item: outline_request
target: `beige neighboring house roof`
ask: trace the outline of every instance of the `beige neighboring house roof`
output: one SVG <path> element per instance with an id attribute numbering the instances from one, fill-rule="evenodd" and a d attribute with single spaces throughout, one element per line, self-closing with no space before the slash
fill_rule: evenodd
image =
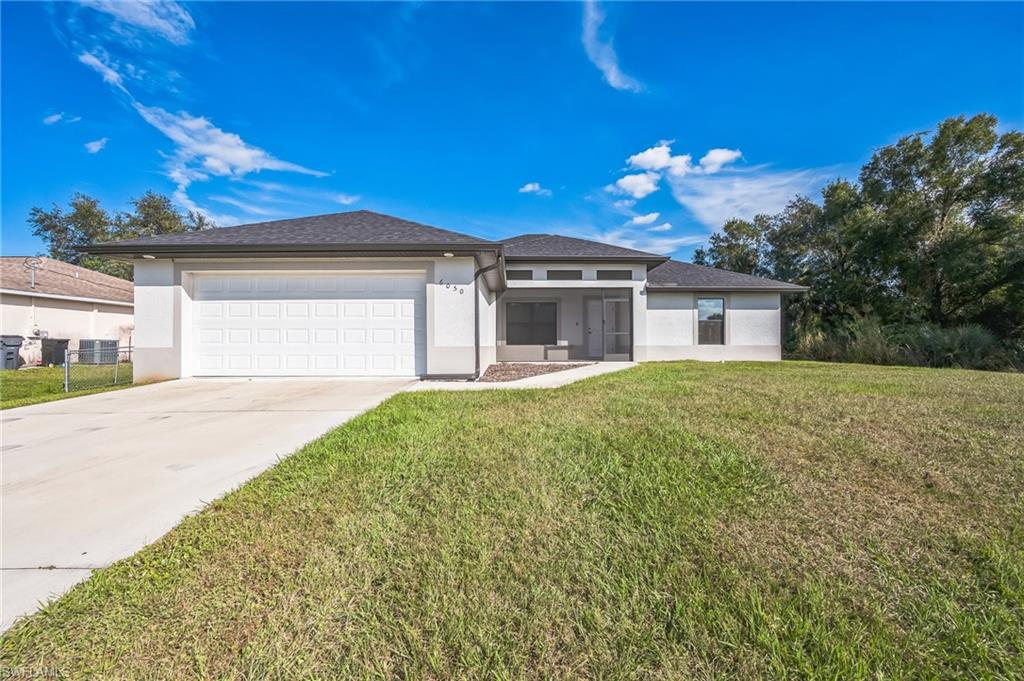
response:
<path id="1" fill-rule="evenodd" d="M 35 288 L 32 287 L 31 272 L 25 266 L 26 256 L 2 256 L 0 260 L 0 291 L 47 297 L 84 299 L 94 301 L 108 301 L 121 304 L 132 304 L 134 295 L 133 283 L 119 278 L 46 257 L 38 257 L 39 264 L 35 271 Z"/>

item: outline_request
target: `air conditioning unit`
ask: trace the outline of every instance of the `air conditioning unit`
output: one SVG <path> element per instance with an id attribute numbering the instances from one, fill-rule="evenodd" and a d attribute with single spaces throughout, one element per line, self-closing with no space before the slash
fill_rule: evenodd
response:
<path id="1" fill-rule="evenodd" d="M 92 339 L 81 339 L 79 342 L 78 356 L 80 364 L 116 364 L 118 360 L 118 340 Z"/>

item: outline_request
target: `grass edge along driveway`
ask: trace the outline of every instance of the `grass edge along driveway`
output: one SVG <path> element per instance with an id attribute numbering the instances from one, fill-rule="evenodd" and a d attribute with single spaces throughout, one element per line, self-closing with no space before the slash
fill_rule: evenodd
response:
<path id="1" fill-rule="evenodd" d="M 47 667 L 69 675 L 248 677 L 412 676 L 425 678 L 643 676 L 1014 677 L 1024 674 L 1024 534 L 1021 509 L 1024 382 L 1021 375 L 798 362 L 713 364 L 678 362 L 646 365 L 553 390 L 402 394 L 304 447 L 298 453 L 186 521 L 151 547 L 103 571 L 3 636 L 2 666 Z"/>
<path id="2" fill-rule="evenodd" d="M 122 374 L 119 379 L 127 382 L 67 392 L 63 391 L 64 379 L 64 367 L 39 367 L 15 370 L 0 370 L 0 411 L 14 408 L 133 387 L 131 376 L 132 366 L 123 364 L 120 368 Z M 87 371 L 90 367 L 77 366 L 75 372 Z M 106 365 L 97 368 L 104 372 L 111 371 Z"/>

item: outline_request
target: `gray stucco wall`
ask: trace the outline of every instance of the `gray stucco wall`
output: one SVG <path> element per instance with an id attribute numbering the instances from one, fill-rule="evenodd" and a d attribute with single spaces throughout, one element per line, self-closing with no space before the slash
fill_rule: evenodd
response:
<path id="1" fill-rule="evenodd" d="M 477 263 L 470 257 L 450 258 L 400 258 L 377 260 L 355 258 L 309 259 L 140 260 L 135 262 L 135 381 L 183 377 L 192 375 L 190 358 L 192 321 L 191 282 L 194 274 L 219 272 L 252 273 L 275 271 L 295 272 L 394 271 L 420 271 L 426 274 L 426 373 L 433 375 L 472 375 L 476 369 L 476 308 L 479 293 L 472 283 Z"/>
<path id="2" fill-rule="evenodd" d="M 736 360 L 753 360 L 772 361 L 781 359 L 781 295 L 776 293 L 705 291 L 707 292 L 647 293 L 647 343 L 636 349 L 637 360 L 644 361 L 691 359 L 713 361 Z M 700 345 L 697 341 L 697 298 L 723 298 L 725 302 L 725 345 Z"/>

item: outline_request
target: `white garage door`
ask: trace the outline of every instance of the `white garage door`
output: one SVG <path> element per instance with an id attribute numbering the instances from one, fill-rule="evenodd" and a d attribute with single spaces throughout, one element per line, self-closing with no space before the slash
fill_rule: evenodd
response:
<path id="1" fill-rule="evenodd" d="M 425 274 L 305 273 L 301 274 L 220 275 L 195 275 L 193 290 L 192 321 L 192 374 L 199 376 L 414 376 L 425 372 Z"/>

